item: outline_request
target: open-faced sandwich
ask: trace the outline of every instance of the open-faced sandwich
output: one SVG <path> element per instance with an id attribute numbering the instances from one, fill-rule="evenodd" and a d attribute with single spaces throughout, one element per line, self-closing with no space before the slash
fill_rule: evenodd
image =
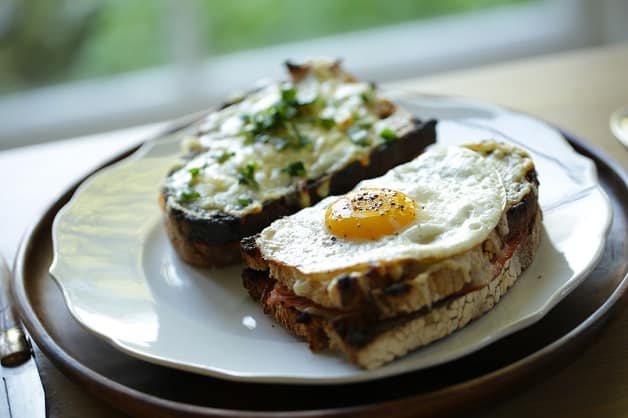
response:
<path id="1" fill-rule="evenodd" d="M 485 142 L 464 147 L 435 147 L 412 161 L 394 168 L 381 177 L 363 181 L 345 196 L 330 196 L 311 207 L 275 221 L 261 232 L 242 241 L 242 250 L 248 269 L 243 272 L 244 284 L 253 298 L 261 302 L 265 311 L 293 333 L 308 340 L 311 350 L 339 350 L 355 363 L 366 368 L 378 367 L 419 347 L 451 334 L 493 307 L 532 261 L 539 242 L 542 216 L 538 205 L 537 178 L 532 160 L 525 151 L 509 145 Z"/>
<path id="2" fill-rule="evenodd" d="M 395 166 L 413 159 L 429 144 L 435 141 L 435 121 L 422 122 L 380 95 L 374 85 L 356 80 L 342 69 L 337 61 L 316 60 L 301 65 L 287 64 L 290 75 L 289 81 L 270 84 L 249 94 L 242 99 L 208 115 L 198 124 L 196 133 L 184 139 L 184 156 L 180 164 L 169 173 L 163 185 L 160 201 L 165 213 L 168 235 L 181 258 L 187 262 L 200 266 L 221 266 L 240 261 L 239 242 L 241 238 L 256 233 L 276 219 L 310 205 L 331 194 L 345 193 L 362 179 L 378 176 Z"/>

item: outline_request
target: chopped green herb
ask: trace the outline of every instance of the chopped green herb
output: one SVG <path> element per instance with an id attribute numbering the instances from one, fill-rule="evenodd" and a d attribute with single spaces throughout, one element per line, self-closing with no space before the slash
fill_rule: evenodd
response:
<path id="1" fill-rule="evenodd" d="M 368 146 L 370 142 L 369 139 L 369 135 L 367 130 L 358 125 L 355 125 L 350 127 L 347 131 L 347 133 L 351 141 L 356 144 L 362 146 Z"/>
<path id="2" fill-rule="evenodd" d="M 296 99 L 297 92 L 295 87 L 289 84 L 284 84 L 281 89 L 281 99 L 286 102 L 288 102 L 292 101 Z"/>
<path id="3" fill-rule="evenodd" d="M 321 117 L 320 119 L 319 117 L 319 122 L 323 128 L 328 129 L 330 129 L 336 125 L 336 122 L 334 118 Z"/>
<path id="4" fill-rule="evenodd" d="M 380 133 L 379 135 L 386 141 L 384 142 L 391 142 L 397 139 L 397 133 L 393 130 L 389 128 L 384 128 Z"/>
<path id="5" fill-rule="evenodd" d="M 223 149 L 222 153 L 216 154 L 212 154 L 211 157 L 221 164 L 225 162 L 229 159 L 235 155 L 235 153 L 233 152 L 229 152 Z"/>
<path id="6" fill-rule="evenodd" d="M 188 202 L 193 201 L 199 198 L 201 194 L 194 190 L 188 189 L 189 190 L 184 190 L 179 193 L 179 200 L 181 201 Z"/>
<path id="7" fill-rule="evenodd" d="M 311 143 L 311 139 L 301 133 L 296 124 L 292 121 L 291 120 L 288 124 L 292 131 L 296 140 L 295 142 L 290 144 L 295 148 L 298 149 L 302 148 Z"/>
<path id="8" fill-rule="evenodd" d="M 317 119 L 310 114 L 313 109 L 306 107 L 317 100 L 317 94 L 311 94 L 304 97 L 298 97 L 296 88 L 292 84 L 286 83 L 281 86 L 281 98 L 273 105 L 255 114 L 243 117 L 245 124 L 243 130 L 246 145 L 255 142 L 274 145 L 277 150 L 283 150 L 289 148 L 301 149 L 311 143 L 311 139 L 301 133 L 296 123 L 297 117 L 300 123 L 316 123 Z"/>
<path id="9" fill-rule="evenodd" d="M 282 169 L 282 172 L 286 173 L 291 177 L 305 177 L 306 175 L 306 170 L 304 165 L 301 161 L 297 161 L 290 164 Z"/>
<path id="10" fill-rule="evenodd" d="M 241 197 L 239 198 L 238 199 L 238 204 L 243 207 L 246 207 L 250 205 L 253 201 L 253 199 L 248 197 Z"/>
<path id="11" fill-rule="evenodd" d="M 193 167 L 189 169 L 188 170 L 188 174 L 189 173 L 191 177 L 188 183 L 189 186 L 193 186 L 197 184 L 198 182 L 201 171 L 205 169 L 207 165 L 203 164 L 201 167 Z"/>
<path id="12" fill-rule="evenodd" d="M 279 102 L 273 108 L 275 113 L 280 116 L 278 123 L 280 123 L 284 120 L 287 120 L 295 117 L 298 113 L 298 109 L 294 106 L 292 102 Z"/>
<path id="13" fill-rule="evenodd" d="M 274 106 L 260 113 L 255 116 L 255 133 L 260 133 L 277 127 L 281 121 L 281 114 L 278 108 Z"/>
<path id="14" fill-rule="evenodd" d="M 365 103 L 368 103 L 370 99 L 370 93 L 368 92 L 362 92 L 360 95 L 361 100 Z"/>
<path id="15" fill-rule="evenodd" d="M 257 168 L 257 164 L 253 163 L 249 163 L 243 167 L 238 170 L 238 180 L 240 184 L 248 185 L 250 187 L 254 189 L 258 189 L 260 187 L 256 181 L 254 176 L 256 168 Z"/>

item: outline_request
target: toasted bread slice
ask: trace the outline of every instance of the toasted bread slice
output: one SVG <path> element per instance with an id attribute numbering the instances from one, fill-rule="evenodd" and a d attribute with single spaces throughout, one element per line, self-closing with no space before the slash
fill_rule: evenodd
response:
<path id="1" fill-rule="evenodd" d="M 196 266 L 222 266 L 240 261 L 239 241 L 244 237 L 257 233 L 274 220 L 317 202 L 328 195 L 345 193 L 362 179 L 379 176 L 391 168 L 415 157 L 428 145 L 435 142 L 435 120 L 422 122 L 380 95 L 372 84 L 359 82 L 341 68 L 338 62 L 312 61 L 302 65 L 287 64 L 292 81 L 269 85 L 248 95 L 241 100 L 207 116 L 198 126 L 198 132 L 184 140 L 185 152 L 180 165 L 170 172 L 163 186 L 160 199 L 170 240 L 182 259 Z"/>
<path id="2" fill-rule="evenodd" d="M 512 255 L 504 264 L 499 273 L 482 287 L 461 289 L 431 306 L 384 320 L 316 308 L 302 300 L 294 302 L 287 298 L 282 301 L 272 300 L 271 296 L 278 283 L 269 277 L 267 272 L 248 269 L 243 274 L 244 285 L 252 297 L 264 306 L 264 311 L 292 333 L 306 340 L 312 351 L 333 350 L 345 353 L 352 362 L 364 368 L 376 368 L 423 346 L 453 333 L 492 308 L 515 282 L 520 275 L 532 262 L 539 243 L 542 217 L 539 211 L 533 218 L 526 234 L 518 244 Z"/>
<path id="3" fill-rule="evenodd" d="M 539 241 L 542 216 L 538 204 L 538 181 L 531 159 L 523 150 L 502 144 L 483 143 L 468 147 L 485 156 L 487 164 L 492 164 L 500 174 L 506 191 L 506 200 L 502 216 L 497 225 L 480 244 L 452 256 L 434 260 L 399 259 L 392 263 L 373 262 L 366 269 L 358 268 L 353 271 L 326 271 L 327 277 L 304 275 L 298 268 L 265 258 L 259 237 L 250 237 L 242 241 L 244 257 L 249 269 L 243 274 L 244 284 L 251 296 L 262 303 L 266 312 L 272 315 L 289 330 L 307 340 L 313 350 L 336 349 L 346 353 L 353 362 L 367 368 L 379 366 L 418 347 L 450 334 L 491 308 L 531 262 Z"/>

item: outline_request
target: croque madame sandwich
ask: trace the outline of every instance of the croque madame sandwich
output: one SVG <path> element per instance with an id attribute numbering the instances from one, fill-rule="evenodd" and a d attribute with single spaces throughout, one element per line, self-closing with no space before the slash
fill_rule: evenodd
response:
<path id="1" fill-rule="evenodd" d="M 422 122 L 380 95 L 374 85 L 358 81 L 342 69 L 337 61 L 315 60 L 301 65 L 287 64 L 291 80 L 270 84 L 247 95 L 242 99 L 206 116 L 197 125 L 197 132 L 183 140 L 184 155 L 180 163 L 168 175 L 162 188 L 160 202 L 165 214 L 168 235 L 180 257 L 187 262 L 199 266 L 222 266 L 240 261 L 239 242 L 241 238 L 256 233 L 276 219 L 308 206 L 331 194 L 345 193 L 361 180 L 381 175 L 391 168 L 414 158 L 429 144 L 435 141 L 435 120 Z"/>
<path id="2" fill-rule="evenodd" d="M 243 273 L 244 284 L 253 298 L 261 302 L 265 311 L 291 332 L 307 340 L 312 351 L 331 349 L 344 352 L 351 361 L 365 368 L 378 367 L 419 347 L 451 334 L 492 308 L 531 263 L 539 242 L 542 216 L 538 204 L 538 182 L 533 162 L 526 152 L 513 146 L 489 142 L 461 147 L 434 147 L 412 161 L 394 168 L 381 177 L 363 181 L 345 196 L 330 196 L 311 207 L 275 221 L 260 233 L 242 240 L 242 252 L 248 268 Z"/>

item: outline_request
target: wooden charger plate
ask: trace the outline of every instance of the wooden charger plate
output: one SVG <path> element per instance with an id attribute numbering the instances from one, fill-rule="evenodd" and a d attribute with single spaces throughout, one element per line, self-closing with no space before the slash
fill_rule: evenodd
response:
<path id="1" fill-rule="evenodd" d="M 76 186 L 71 188 L 43 213 L 38 222 L 30 228 L 19 250 L 15 271 L 14 296 L 25 325 L 38 346 L 62 372 L 93 394 L 132 416 L 168 417 L 301 416 L 346 417 L 350 416 L 425 417 L 450 415 L 463 409 L 467 412 L 532 381 L 548 375 L 564 366 L 586 347 L 593 334 L 599 330 L 628 284 L 628 248 L 624 244 L 628 231 L 628 180 L 623 170 L 594 148 L 564 133 L 573 148 L 596 162 L 600 183 L 612 202 L 614 216 L 602 259 L 586 280 L 538 323 L 461 359 L 431 368 L 370 382 L 341 385 L 299 385 L 242 383 L 222 380 L 155 365 L 126 355 L 86 331 L 70 315 L 60 291 L 48 272 L 52 257 L 51 226 L 55 215 L 74 193 Z M 130 152 L 117 157 L 116 161 L 127 156 Z"/>

